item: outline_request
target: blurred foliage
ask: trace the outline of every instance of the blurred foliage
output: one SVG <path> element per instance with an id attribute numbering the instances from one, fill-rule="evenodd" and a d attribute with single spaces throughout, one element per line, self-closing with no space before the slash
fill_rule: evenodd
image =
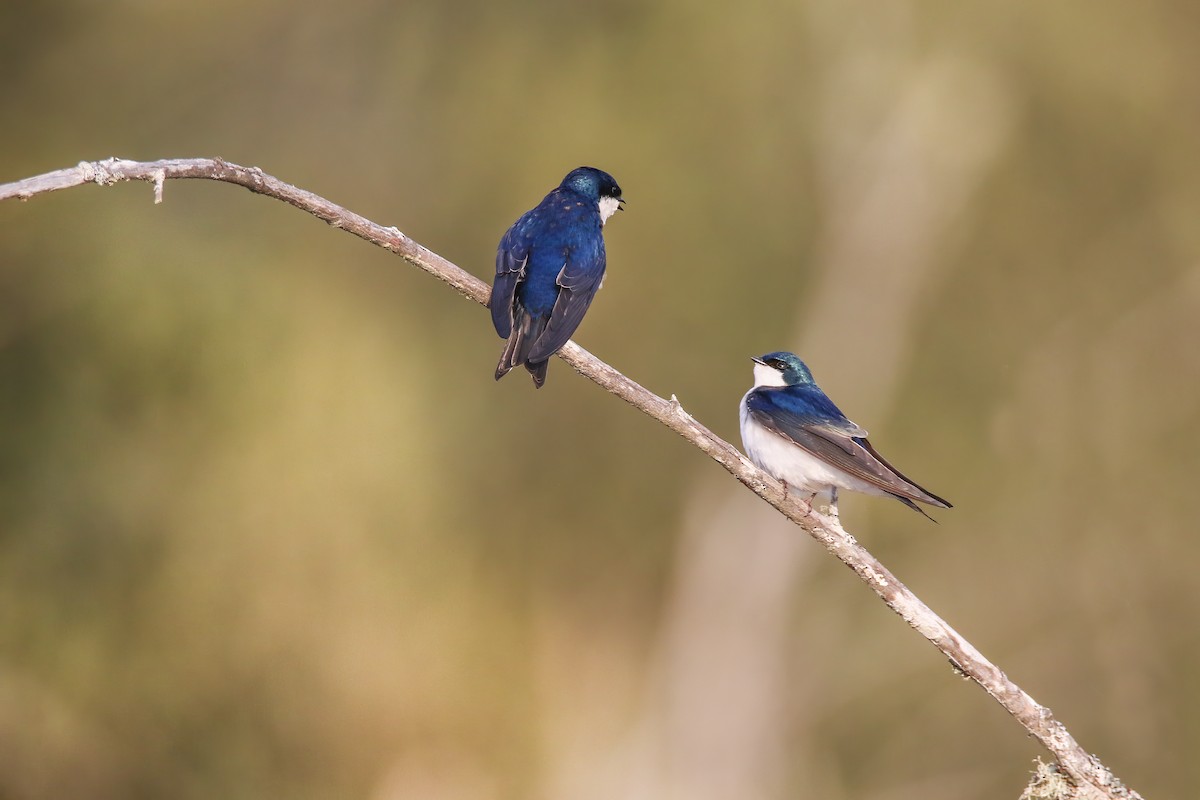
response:
<path id="1" fill-rule="evenodd" d="M 577 164 L 595 164 L 618 177 L 631 204 L 607 229 L 610 276 L 579 337 L 584 346 L 736 442 L 736 402 L 750 382 L 748 356 L 783 347 L 800 351 L 833 397 L 905 471 L 957 504 L 936 528 L 892 502 L 847 497 L 842 518 L 886 563 L 1146 797 L 1184 797 L 1200 780 L 1200 705 L 1196 510 L 1190 495 L 1200 429 L 1200 5 L 1173 0 L 1102 6 L 1089 3 L 611 3 L 353 2 L 304 9 L 275 0 L 181 4 L 76 2 L 0 6 L 1 180 L 14 180 L 88 159 L 217 156 L 258 167 L 403 231 L 486 280 L 500 233 Z M 557 363 L 540 393 L 521 374 L 490 380 L 501 346 L 482 311 L 408 266 L 281 205 L 217 184 L 171 182 L 159 207 L 145 185 L 79 189 L 0 206 L 0 797 L 590 798 L 639 797 L 1015 798 L 1040 748 L 802 534 L 768 514 L 732 512 L 750 497 L 698 452 Z M 736 657 L 767 652 L 759 738 L 705 739 L 734 725 L 752 683 Z M 756 613 L 736 614 L 767 574 L 783 588 Z M 725 582 L 683 591 L 707 551 Z M 787 569 L 738 562 L 784 546 Z M 732 650 L 702 632 L 723 625 L 745 638 Z M 695 547 L 706 524 L 728 550 Z"/>

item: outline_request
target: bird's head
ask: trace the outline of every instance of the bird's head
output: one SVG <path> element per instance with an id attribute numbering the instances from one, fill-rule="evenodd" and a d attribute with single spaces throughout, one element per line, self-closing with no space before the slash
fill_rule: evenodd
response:
<path id="1" fill-rule="evenodd" d="M 784 351 L 777 351 L 751 359 L 755 362 L 754 375 L 756 388 L 767 386 L 788 386 L 814 384 L 813 376 L 806 364 L 795 354 Z"/>
<path id="2" fill-rule="evenodd" d="M 577 192 L 597 204 L 602 224 L 618 210 L 623 210 L 624 201 L 621 189 L 612 176 L 601 170 L 590 167 L 580 167 L 571 171 L 562 182 L 561 187 Z"/>

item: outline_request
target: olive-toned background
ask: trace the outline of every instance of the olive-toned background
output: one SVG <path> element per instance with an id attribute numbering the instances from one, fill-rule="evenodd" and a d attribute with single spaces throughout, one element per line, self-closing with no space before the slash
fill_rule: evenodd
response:
<path id="1" fill-rule="evenodd" d="M 822 2 L 346 2 L 315 10 L 279 0 L 171 4 L 77 1 L 0 9 L 0 182 L 95 159 L 213 156 L 256 166 L 405 232 L 486 280 L 501 232 L 577 164 L 614 173 L 631 202 L 607 229 L 609 280 L 578 335 L 581 344 L 734 441 L 752 355 L 783 348 L 802 353 L 825 388 L 902 470 L 957 504 L 933 525 L 890 500 L 845 497 L 843 522 L 899 575 L 1146 797 L 1188 797 L 1200 781 L 1200 598 L 1197 478 L 1200 473 L 1200 7 L 1194 3 Z M 225 185 L 176 181 L 156 207 L 149 186 L 87 187 L 0 206 L 0 798 L 605 798 L 937 800 L 1017 797 L 1040 747 L 825 553 L 685 443 L 556 362 L 541 392 L 522 373 L 491 381 L 500 345 L 483 310 L 395 258 L 285 206 Z"/>

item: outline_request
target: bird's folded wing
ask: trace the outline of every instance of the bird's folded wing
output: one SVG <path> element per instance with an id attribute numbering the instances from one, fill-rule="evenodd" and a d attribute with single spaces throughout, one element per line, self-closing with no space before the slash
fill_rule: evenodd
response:
<path id="1" fill-rule="evenodd" d="M 781 407 L 762 392 L 755 392 L 747 399 L 747 406 L 754 420 L 823 461 L 890 494 L 925 500 L 929 494 L 907 479 L 880 456 L 865 438 L 866 431 L 848 419 L 832 420 Z"/>
<path id="2" fill-rule="evenodd" d="M 605 265 L 605 255 L 602 249 L 597 253 L 581 259 L 575 251 L 568 252 L 568 260 L 556 278 L 560 289 L 547 326 L 527 356 L 530 362 L 536 362 L 547 359 L 567 342 L 575 332 L 589 307 L 603 277 Z"/>
<path id="3" fill-rule="evenodd" d="M 499 245 L 496 258 L 496 274 L 488 304 L 495 329 L 500 337 L 508 338 L 512 331 L 514 298 L 528 260 L 529 252 L 527 240 L 510 229 Z"/>

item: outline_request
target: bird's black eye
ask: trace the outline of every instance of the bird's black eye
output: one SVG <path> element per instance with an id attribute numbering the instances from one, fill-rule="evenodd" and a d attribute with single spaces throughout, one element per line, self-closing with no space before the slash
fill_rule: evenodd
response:
<path id="1" fill-rule="evenodd" d="M 785 366 L 781 360 L 776 358 L 772 358 L 767 360 L 767 364 L 772 367 L 781 370 L 783 370 Z"/>

